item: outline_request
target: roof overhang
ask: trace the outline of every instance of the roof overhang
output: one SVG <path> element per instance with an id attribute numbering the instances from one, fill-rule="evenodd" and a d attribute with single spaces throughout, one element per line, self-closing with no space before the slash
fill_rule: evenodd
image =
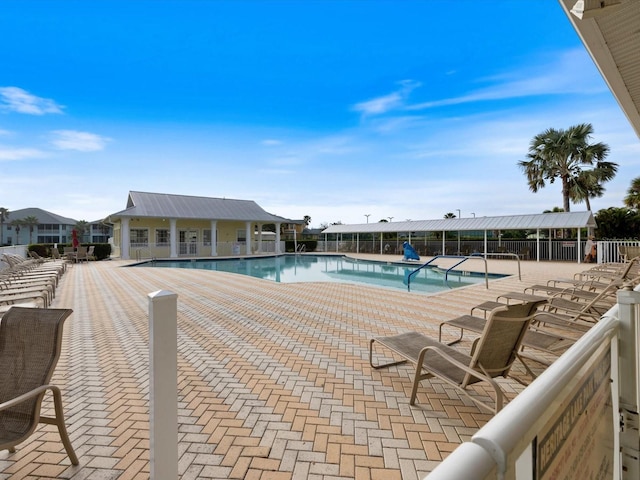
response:
<path id="1" fill-rule="evenodd" d="M 553 229 L 594 228 L 598 227 L 590 210 L 583 212 L 564 212 L 522 215 L 466 218 L 459 218 L 394 222 L 383 222 L 363 224 L 339 225 L 331 225 L 321 233 L 323 234 L 391 233 L 406 232 L 476 231 L 492 231 L 525 230 L 531 231 Z"/>
<path id="2" fill-rule="evenodd" d="M 617 101 L 637 134 L 640 138 L 640 2 L 636 0 L 559 0 L 562 7 Z"/>

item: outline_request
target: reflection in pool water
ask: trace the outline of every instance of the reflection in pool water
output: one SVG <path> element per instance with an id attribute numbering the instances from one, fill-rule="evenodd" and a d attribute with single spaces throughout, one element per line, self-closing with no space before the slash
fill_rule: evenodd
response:
<path id="1" fill-rule="evenodd" d="M 135 266 L 201 269 L 229 272 L 284 283 L 309 282 L 328 282 L 355 283 L 407 290 L 406 278 L 419 264 L 411 265 L 360 260 L 334 255 L 310 255 L 306 254 L 236 259 L 208 260 L 201 259 L 185 260 L 160 260 L 149 263 L 143 263 Z M 453 271 L 449 273 L 446 281 L 444 272 L 438 269 L 425 268 L 411 278 L 411 292 L 432 293 L 484 282 L 484 276 L 462 271 Z M 492 275 L 491 278 L 499 278 L 499 275 Z"/>

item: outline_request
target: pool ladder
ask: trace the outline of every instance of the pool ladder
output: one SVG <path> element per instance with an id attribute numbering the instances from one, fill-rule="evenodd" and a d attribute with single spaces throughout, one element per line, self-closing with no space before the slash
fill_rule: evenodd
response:
<path id="1" fill-rule="evenodd" d="M 449 272 L 459 265 L 463 263 L 468 260 L 474 260 L 481 259 L 484 261 L 485 271 L 485 284 L 487 289 L 489 288 L 488 279 L 488 272 L 487 261 L 484 255 L 480 254 L 470 256 L 450 255 L 438 255 L 434 257 L 427 262 L 416 269 L 410 272 L 407 276 L 407 283 L 408 291 L 410 291 L 411 282 L 411 278 L 421 270 L 427 267 L 437 259 L 445 258 L 449 258 L 460 259 L 460 261 L 456 263 L 445 271 L 445 281 L 449 287 L 448 280 L 448 276 Z"/>

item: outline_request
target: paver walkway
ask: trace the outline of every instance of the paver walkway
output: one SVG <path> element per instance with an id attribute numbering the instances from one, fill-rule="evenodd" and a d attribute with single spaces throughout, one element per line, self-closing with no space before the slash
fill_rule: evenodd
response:
<path id="1" fill-rule="evenodd" d="M 523 262 L 522 282 L 515 276 L 491 282 L 488 291 L 483 284 L 431 296 L 379 288 L 340 284 L 281 284 L 221 272 L 159 268 L 123 268 L 124 261 L 105 261 L 74 265 L 62 278 L 53 307 L 74 309 L 74 314 L 66 321 L 62 355 L 53 381 L 62 388 L 70 436 L 81 463 L 73 468 L 65 455 L 54 427 L 43 426 L 13 454 L 0 451 L 0 479 L 44 478 L 101 479 L 149 479 L 148 368 L 148 294 L 162 289 L 178 293 L 179 447 L 181 479 L 385 479 L 421 479 L 492 416 L 438 380 L 421 382 L 416 407 L 408 406 L 412 370 L 406 365 L 375 371 L 368 364 L 368 342 L 371 337 L 416 329 L 436 336 L 439 322 L 468 312 L 476 304 L 545 279 L 566 276 L 588 268 L 584 265 Z M 515 261 L 490 261 L 490 271 L 514 272 Z M 524 388 L 514 380 L 500 380 L 511 398 Z M 525 378 L 519 366 L 515 373 Z M 477 395 L 489 395 L 480 388 Z M 468 349 L 468 340 L 459 345 Z"/>

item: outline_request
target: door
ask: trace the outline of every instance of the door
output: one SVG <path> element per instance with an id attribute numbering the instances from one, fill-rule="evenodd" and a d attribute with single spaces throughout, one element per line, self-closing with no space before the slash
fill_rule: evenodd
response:
<path id="1" fill-rule="evenodd" d="M 179 255 L 197 256 L 197 230 L 179 230 Z"/>

